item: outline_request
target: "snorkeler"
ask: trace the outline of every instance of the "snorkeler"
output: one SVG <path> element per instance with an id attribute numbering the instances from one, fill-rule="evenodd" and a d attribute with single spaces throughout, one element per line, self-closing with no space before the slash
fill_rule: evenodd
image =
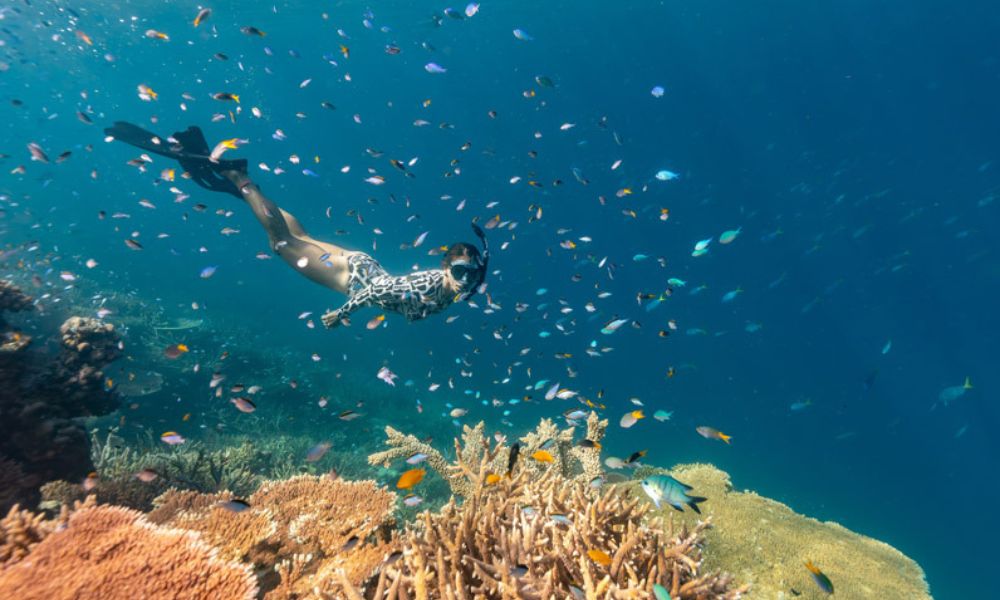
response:
<path id="1" fill-rule="evenodd" d="M 267 198 L 247 175 L 247 161 L 214 158 L 200 129 L 193 126 L 165 140 L 133 124 L 117 122 L 104 132 L 117 140 L 178 161 L 192 181 L 209 190 L 228 193 L 246 201 L 266 231 L 273 251 L 312 281 L 346 295 L 348 300 L 339 308 L 322 314 L 322 321 L 327 328 L 346 322 L 353 311 L 366 306 L 374 306 L 401 314 L 411 321 L 439 312 L 456 302 L 469 299 L 480 289 L 486 277 L 489 255 L 488 245 L 483 230 L 473 223 L 473 230 L 483 245 L 482 253 L 473 245 L 459 242 L 451 245 L 442 260 L 441 268 L 415 272 L 399 276 L 391 275 L 371 256 L 363 252 L 350 250 L 310 237 L 296 218 Z"/>

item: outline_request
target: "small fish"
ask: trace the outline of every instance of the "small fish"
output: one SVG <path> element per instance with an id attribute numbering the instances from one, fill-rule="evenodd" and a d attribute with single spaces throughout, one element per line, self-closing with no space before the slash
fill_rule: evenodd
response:
<path id="1" fill-rule="evenodd" d="M 403 502 L 405 506 L 409 507 L 413 507 L 417 506 L 423 502 L 423 498 L 414 494 L 408 494 L 403 498 Z"/>
<path id="2" fill-rule="evenodd" d="M 511 477 L 513 470 L 518 458 L 520 450 L 520 444 L 515 442 L 512 446 L 509 453 L 508 460 L 508 465 L 506 475 L 509 479 Z"/>
<path id="3" fill-rule="evenodd" d="M 233 513 L 240 513 L 250 509 L 250 504 L 246 501 L 241 499 L 235 498 L 231 500 L 221 502 L 217 505 L 218 507 Z"/>
<path id="4" fill-rule="evenodd" d="M 629 428 L 636 424 L 640 419 L 644 418 L 643 410 L 636 410 L 625 414 L 620 420 L 620 426 L 623 428 Z"/>
<path id="5" fill-rule="evenodd" d="M 85 492 L 89 492 L 96 487 L 100 480 L 98 474 L 95 472 L 90 472 L 84 479 L 81 483 L 81 486 Z"/>
<path id="6" fill-rule="evenodd" d="M 163 433 L 160 437 L 161 441 L 171 446 L 183 444 L 186 440 L 182 436 L 176 432 L 170 431 Z"/>
<path id="7" fill-rule="evenodd" d="M 128 237 L 124 242 L 130 249 L 135 250 L 142 250 L 143 246 L 137 241 Z"/>
<path id="8" fill-rule="evenodd" d="M 673 411 L 657 410 L 652 417 L 656 420 L 662 422 L 670 420 L 673 414 Z"/>
<path id="9" fill-rule="evenodd" d="M 338 418 L 345 421 L 351 421 L 360 417 L 362 415 L 352 410 L 345 410 L 338 415 Z"/>
<path id="10" fill-rule="evenodd" d="M 706 501 L 705 497 L 690 496 L 687 492 L 692 488 L 668 475 L 653 475 L 641 481 L 641 487 L 652 500 L 657 508 L 661 508 L 661 503 L 666 503 L 682 513 L 684 504 L 688 505 L 694 512 L 701 514 L 697 504 Z"/>
<path id="11" fill-rule="evenodd" d="M 582 439 L 577 445 L 583 448 L 589 448 L 599 450 L 602 448 L 601 444 L 592 440 L 588 439 Z"/>
<path id="12" fill-rule="evenodd" d="M 211 9 L 206 7 L 201 9 L 197 14 L 193 21 L 193 26 L 197 27 L 203 22 L 210 17 L 211 13 L 212 13 Z"/>
<path id="13" fill-rule="evenodd" d="M 545 450 L 538 450 L 530 456 L 536 461 L 546 463 L 554 463 L 554 458 L 551 453 Z"/>
<path id="14" fill-rule="evenodd" d="M 380 314 L 368 321 L 366 325 L 366 329 L 371 330 L 375 329 L 381 325 L 386 319 L 386 314 Z"/>
<path id="15" fill-rule="evenodd" d="M 47 155 L 37 143 L 32 142 L 27 145 L 27 147 L 32 157 L 32 161 L 38 161 L 44 163 L 49 163 L 49 159 Z"/>
<path id="16" fill-rule="evenodd" d="M 810 561 L 806 560 L 805 565 L 810 572 L 812 577 L 817 586 L 824 592 L 828 594 L 834 594 L 834 587 L 830 579 L 817 567 Z"/>
<path id="17" fill-rule="evenodd" d="M 610 335 L 614 333 L 623 325 L 628 322 L 628 319 L 615 319 L 604 325 L 605 326 L 601 329 L 601 333 L 606 335 Z"/>
<path id="18" fill-rule="evenodd" d="M 698 433 L 707 439 L 717 439 L 723 441 L 728 444 L 730 444 L 731 436 L 725 434 L 712 427 L 706 426 L 700 426 L 696 427 L 697 434 Z"/>
<path id="19" fill-rule="evenodd" d="M 461 408 L 455 408 L 450 411 L 449 415 L 453 418 L 458 418 L 463 416 L 467 414 L 467 409 Z"/>
<path id="20" fill-rule="evenodd" d="M 672 600 L 668 590 L 662 585 L 657 583 L 658 584 L 654 584 L 653 589 L 655 600 Z"/>
<path id="21" fill-rule="evenodd" d="M 239 95 L 234 94 L 227 92 L 220 92 L 212 94 L 212 98 L 216 100 L 225 101 L 233 101 L 239 104 L 240 102 Z"/>
<path id="22" fill-rule="evenodd" d="M 523 41 L 532 41 L 535 39 L 525 31 L 521 29 L 514 29 L 513 34 L 516 39 Z"/>
<path id="23" fill-rule="evenodd" d="M 164 350 L 164 356 L 170 359 L 175 359 L 179 357 L 183 354 L 189 352 L 189 348 L 186 344 L 180 343 L 182 344 L 174 344 L 167 346 Z"/>
<path id="24" fill-rule="evenodd" d="M 203 279 L 208 279 L 212 277 L 215 273 L 218 267 L 216 266 L 208 266 L 200 270 L 199 277 Z"/>
<path id="25" fill-rule="evenodd" d="M 169 36 L 165 33 L 158 31 L 154 29 L 149 29 L 145 31 L 145 37 L 152 39 L 158 39 L 166 41 L 169 41 Z"/>
<path id="26" fill-rule="evenodd" d="M 807 399 L 804 401 L 799 401 L 792 403 L 789 407 L 790 410 L 794 412 L 800 412 L 812 405 L 811 399 Z"/>
<path id="27" fill-rule="evenodd" d="M 238 410 L 244 413 L 252 413 L 256 410 L 256 406 L 249 398 L 245 397 L 236 397 L 231 399 L 231 401 Z"/>
<path id="28" fill-rule="evenodd" d="M 431 62 L 426 64 L 424 68 L 428 73 L 437 74 L 442 74 L 447 72 L 447 69 L 433 62 Z"/>
<path id="29" fill-rule="evenodd" d="M 733 242 L 738 236 L 741 232 L 741 228 L 734 230 L 729 230 L 722 233 L 719 238 L 719 243 L 724 244 L 729 244 Z"/>
<path id="30" fill-rule="evenodd" d="M 484 480 L 486 485 L 494 485 L 498 483 L 502 479 L 501 476 L 495 473 L 489 473 Z"/>
<path id="31" fill-rule="evenodd" d="M 655 174 L 655 178 L 660 181 L 670 181 L 676 179 L 680 177 L 678 174 L 666 169 L 662 169 Z"/>
<path id="32" fill-rule="evenodd" d="M 425 461 L 428 457 L 426 453 L 415 452 L 408 457 L 405 462 L 411 465 L 416 465 L 421 463 Z"/>
<path id="33" fill-rule="evenodd" d="M 149 483 L 153 481 L 159 477 L 159 475 L 156 471 L 152 469 L 147 468 L 141 470 L 134 474 L 137 479 L 145 483 Z"/>
<path id="34" fill-rule="evenodd" d="M 595 562 L 603 566 L 607 567 L 612 564 L 612 558 L 605 552 L 600 550 L 592 549 L 587 551 L 587 555 Z"/>
<path id="35" fill-rule="evenodd" d="M 381 367 L 377 374 L 377 378 L 383 381 L 387 384 L 391 386 L 395 387 L 395 379 L 399 377 L 392 372 L 386 367 Z"/>
<path id="36" fill-rule="evenodd" d="M 331 442 L 325 441 L 317 444 L 308 450 L 305 459 L 306 462 L 317 462 L 321 460 L 332 446 Z"/>
<path id="37" fill-rule="evenodd" d="M 211 162 L 217 163 L 223 154 L 228 150 L 238 148 L 239 145 L 248 143 L 248 140 L 237 138 L 232 138 L 221 141 L 217 144 L 211 152 L 209 158 Z"/>
<path id="38" fill-rule="evenodd" d="M 628 465 L 632 465 L 636 463 L 639 459 L 643 457 L 647 454 L 647 450 L 642 450 L 633 453 L 630 457 L 623 462 Z"/>
<path id="39" fill-rule="evenodd" d="M 650 92 L 652 96 L 656 98 L 660 98 L 664 95 L 665 91 L 664 87 L 657 85 L 652 88 Z"/>
<path id="40" fill-rule="evenodd" d="M 262 37 L 266 36 L 265 32 L 255 27 L 251 26 L 244 26 L 240 28 L 241 32 L 247 35 Z"/>
<path id="41" fill-rule="evenodd" d="M 938 399 L 946 406 L 951 402 L 963 396 L 968 390 L 973 389 L 970 378 L 966 376 L 964 383 L 958 386 L 953 386 L 946 388 L 939 393 Z"/>
<path id="42" fill-rule="evenodd" d="M 421 468 L 414 468 L 416 469 L 411 469 L 403 473 L 398 480 L 396 486 L 399 489 L 409 489 L 418 484 L 423 479 L 426 474 L 426 470 Z"/>

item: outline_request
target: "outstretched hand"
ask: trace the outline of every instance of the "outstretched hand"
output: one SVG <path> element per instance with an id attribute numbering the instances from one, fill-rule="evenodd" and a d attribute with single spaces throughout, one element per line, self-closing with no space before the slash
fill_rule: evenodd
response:
<path id="1" fill-rule="evenodd" d="M 321 316 L 321 320 L 323 324 L 326 328 L 332 328 L 340 325 L 341 321 L 340 310 L 338 309 L 336 310 L 332 310 L 325 313 Z"/>

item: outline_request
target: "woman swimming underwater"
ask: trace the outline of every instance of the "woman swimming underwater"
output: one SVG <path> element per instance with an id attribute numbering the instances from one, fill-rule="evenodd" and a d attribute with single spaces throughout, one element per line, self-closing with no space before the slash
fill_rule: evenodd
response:
<path id="1" fill-rule="evenodd" d="M 192 181 L 207 189 L 231 194 L 246 201 L 267 233 L 273 250 L 287 263 L 313 281 L 348 296 L 341 308 L 326 312 L 321 318 L 326 327 L 334 327 L 347 320 L 353 311 L 366 306 L 374 306 L 401 314 L 411 321 L 439 312 L 456 302 L 469 299 L 482 286 L 486 276 L 489 257 L 488 244 L 480 227 L 471 225 L 483 245 L 482 253 L 472 244 L 458 243 L 451 245 L 442 260 L 442 268 L 395 276 L 388 273 L 374 258 L 363 252 L 349 250 L 314 238 L 307 234 L 297 219 L 264 195 L 248 176 L 246 160 L 224 160 L 213 158 L 200 128 L 192 127 L 165 140 L 148 131 L 126 122 L 117 122 L 104 132 L 117 140 L 178 161 Z"/>

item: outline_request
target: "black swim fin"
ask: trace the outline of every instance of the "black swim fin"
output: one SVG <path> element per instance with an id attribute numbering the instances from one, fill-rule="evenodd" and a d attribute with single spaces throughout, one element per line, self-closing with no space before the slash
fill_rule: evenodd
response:
<path id="1" fill-rule="evenodd" d="M 211 152 L 200 128 L 191 125 L 187 130 L 173 134 L 168 141 L 142 128 L 127 122 L 118 121 L 111 127 L 105 129 L 105 134 L 111 136 L 115 139 L 156 154 L 177 160 L 193 181 L 197 184 L 209 190 L 223 192 L 242 198 L 241 190 L 221 173 L 227 171 L 235 171 L 246 174 L 247 170 L 247 163 L 246 159 L 210 161 Z"/>

